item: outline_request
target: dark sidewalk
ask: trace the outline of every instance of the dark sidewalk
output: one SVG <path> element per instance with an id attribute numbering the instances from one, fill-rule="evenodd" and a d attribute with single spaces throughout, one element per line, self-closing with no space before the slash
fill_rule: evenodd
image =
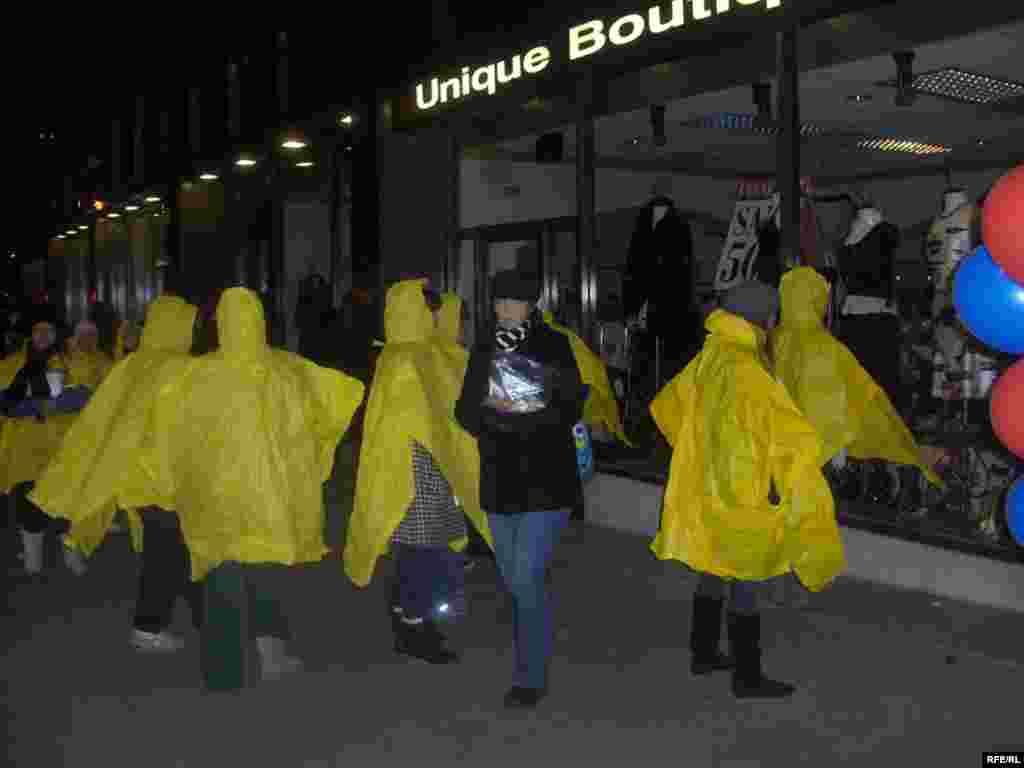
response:
<path id="1" fill-rule="evenodd" d="M 690 680 L 687 644 L 692 577 L 683 567 L 654 561 L 644 539 L 593 527 L 574 526 L 559 548 L 551 577 L 559 629 L 550 696 L 535 713 L 505 713 L 500 704 L 511 672 L 509 616 L 504 598 L 496 592 L 494 568 L 486 562 L 470 574 L 470 617 L 452 636 L 466 653 L 462 665 L 440 669 L 394 656 L 385 609 L 391 565 L 385 560 L 369 590 L 357 591 L 345 578 L 337 556 L 283 578 L 306 673 L 235 696 L 200 694 L 196 644 L 181 604 L 177 624 L 190 646 L 178 656 L 139 656 L 127 646 L 138 569 L 125 535 L 111 536 L 81 580 L 54 566 L 49 584 L 18 583 L 11 546 L 4 547 L 8 581 L 2 627 L 8 765 L 44 768 L 51 766 L 332 766 L 449 765 L 509 766 L 661 764 L 684 766 L 977 766 L 983 750 L 1024 748 L 1024 617 L 845 580 L 801 608 L 772 606 L 765 613 L 766 672 L 799 685 L 797 696 L 780 704 L 738 704 L 730 697 L 727 676 Z M 330 484 L 329 539 L 339 544 L 351 481 Z"/>

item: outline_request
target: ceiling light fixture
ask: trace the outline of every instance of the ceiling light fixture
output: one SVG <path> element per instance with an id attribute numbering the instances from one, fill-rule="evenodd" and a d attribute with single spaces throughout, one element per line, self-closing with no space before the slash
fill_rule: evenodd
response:
<path id="1" fill-rule="evenodd" d="M 88 225 L 78 225 L 78 229 L 82 231 L 86 231 L 89 229 Z"/>
<path id="2" fill-rule="evenodd" d="M 353 125 L 354 121 L 354 116 L 351 114 L 343 114 L 339 119 L 339 124 L 347 126 Z"/>
<path id="3" fill-rule="evenodd" d="M 69 236 L 73 236 L 77 234 L 76 230 L 72 229 L 69 229 L 65 234 Z"/>
<path id="4" fill-rule="evenodd" d="M 283 142 L 281 146 L 286 149 L 294 150 L 306 148 L 307 144 L 305 142 L 297 139 L 290 139 Z"/>
<path id="5" fill-rule="evenodd" d="M 963 103 L 978 104 L 992 104 L 1015 98 L 1024 97 L 1024 83 L 950 67 L 919 74 L 913 78 L 911 89 L 920 93 Z M 894 81 L 886 81 L 878 84 L 887 87 L 894 87 L 898 84 Z"/>
<path id="6" fill-rule="evenodd" d="M 199 178 L 204 181 L 214 181 L 218 179 L 217 175 L 213 173 L 204 173 L 199 176 Z"/>
<path id="7" fill-rule="evenodd" d="M 305 168 L 315 166 L 314 162 L 310 161 L 303 161 L 296 163 L 297 167 Z"/>
<path id="8" fill-rule="evenodd" d="M 107 218 L 111 219 L 115 219 L 120 217 L 121 214 L 120 214 L 116 212 L 110 212 L 107 216 Z"/>
<path id="9" fill-rule="evenodd" d="M 162 199 L 158 196 L 153 195 L 145 197 L 145 203 L 159 203 Z"/>
<path id="10" fill-rule="evenodd" d="M 863 149 L 878 151 L 911 154 L 922 156 L 945 154 L 951 152 L 951 148 L 943 145 L 921 142 L 914 140 L 882 137 L 865 139 L 858 142 L 857 146 Z"/>
<path id="11" fill-rule="evenodd" d="M 243 157 L 236 160 L 235 165 L 241 167 L 251 167 L 256 165 L 256 161 L 250 158 Z"/>
<path id="12" fill-rule="evenodd" d="M 124 208 L 125 211 L 130 212 L 138 211 L 139 210 L 139 206 L 138 205 L 130 204 L 131 205 L 126 205 Z"/>
<path id="13" fill-rule="evenodd" d="M 55 238 L 61 240 L 66 239 L 66 235 L 62 234 L 58 234 Z"/>

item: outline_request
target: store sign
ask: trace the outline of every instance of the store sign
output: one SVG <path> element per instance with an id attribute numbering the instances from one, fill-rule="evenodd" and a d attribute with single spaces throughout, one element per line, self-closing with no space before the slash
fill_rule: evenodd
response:
<path id="1" fill-rule="evenodd" d="M 714 287 L 716 291 L 725 291 L 749 279 L 753 272 L 759 250 L 759 234 L 764 223 L 779 214 L 779 195 L 757 200 L 740 200 L 736 204 L 726 240 L 716 273 Z"/>
<path id="2" fill-rule="evenodd" d="M 728 14 L 739 7 L 760 6 L 769 11 L 782 7 L 782 0 L 674 0 L 669 4 L 659 4 L 649 7 L 646 12 L 626 14 L 608 23 L 602 19 L 595 19 L 572 27 L 568 30 L 567 61 L 574 62 L 589 58 L 609 46 L 618 47 L 630 46 L 652 36 L 661 35 L 702 23 L 711 18 Z M 445 78 L 435 77 L 415 85 L 415 108 L 422 112 L 462 101 L 474 94 L 494 95 L 501 87 L 526 77 L 539 75 L 549 68 L 554 58 L 551 47 L 540 45 L 501 61 L 474 68 L 462 67 L 459 76 Z"/>

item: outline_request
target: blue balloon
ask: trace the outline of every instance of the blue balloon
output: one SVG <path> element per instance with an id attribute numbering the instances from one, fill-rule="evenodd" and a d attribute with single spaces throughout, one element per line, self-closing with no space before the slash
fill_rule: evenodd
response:
<path id="1" fill-rule="evenodd" d="M 1011 487 L 1006 503 L 1007 521 L 1011 534 L 1018 545 L 1024 548 L 1024 478 L 1019 478 Z"/>
<path id="2" fill-rule="evenodd" d="M 988 346 L 1005 353 L 1019 355 L 1024 354 L 1024 287 L 1013 280 L 994 262 L 985 246 L 979 246 L 975 251 L 963 260 L 956 271 L 953 294 L 954 305 L 961 321 L 975 337 Z"/>

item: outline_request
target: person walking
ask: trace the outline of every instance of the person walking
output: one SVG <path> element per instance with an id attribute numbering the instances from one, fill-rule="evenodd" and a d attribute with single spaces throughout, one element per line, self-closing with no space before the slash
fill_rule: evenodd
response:
<path id="1" fill-rule="evenodd" d="M 324 542 L 323 484 L 331 474 L 336 449 L 364 392 L 361 382 L 269 345 L 267 320 L 260 295 L 246 288 L 232 287 L 222 293 L 216 309 L 217 349 L 202 356 L 169 361 L 162 368 L 157 385 L 158 393 L 139 460 L 151 483 L 132 502 L 132 507 L 155 506 L 176 512 L 190 553 L 192 581 L 205 581 L 200 658 L 207 691 L 237 691 L 250 685 L 257 673 L 262 680 L 273 680 L 303 667 L 301 661 L 287 653 L 292 629 L 278 590 L 289 566 L 320 561 L 329 551 Z"/>
<path id="2" fill-rule="evenodd" d="M 480 461 L 480 502 L 489 519 L 500 576 L 512 599 L 515 660 L 512 687 L 505 693 L 504 704 L 514 708 L 533 708 L 548 694 L 554 631 L 552 609 L 546 586 L 546 571 L 557 544 L 567 525 L 580 488 L 573 428 L 583 415 L 584 388 L 569 339 L 545 323 L 536 306 L 542 290 L 538 276 L 509 269 L 494 275 L 492 292 L 496 324 L 493 334 L 471 349 L 465 380 L 455 410 L 456 419 L 465 430 L 477 439 Z M 532 396 L 521 398 L 523 390 L 532 390 Z"/>
<path id="3" fill-rule="evenodd" d="M 468 518 L 486 540 L 491 538 L 474 490 L 474 470 L 465 460 L 472 438 L 461 431 L 451 418 L 464 370 L 456 350 L 438 339 L 432 314 L 441 308 L 440 298 L 424 290 L 424 280 L 414 279 L 397 282 L 386 292 L 385 340 L 376 366 L 366 408 L 353 511 L 344 549 L 345 572 L 356 586 L 365 587 L 371 581 L 378 559 L 391 549 L 397 568 L 389 605 L 396 652 L 434 664 L 451 664 L 460 660 L 438 625 L 452 607 L 447 592 L 460 575 L 451 552 L 466 540 L 467 525 L 455 497 L 462 498 Z"/>
<path id="4" fill-rule="evenodd" d="M 698 356 L 660 391 L 649 410 L 673 450 L 660 527 L 650 548 L 659 559 L 681 561 L 699 574 L 690 627 L 691 674 L 732 671 L 732 692 L 737 699 L 776 699 L 791 696 L 795 686 L 765 677 L 762 671 L 762 625 L 758 597 L 764 581 L 793 571 L 809 591 L 823 590 L 845 566 L 831 491 L 819 467 L 821 444 L 813 425 L 802 415 L 783 385 L 771 373 L 766 334 L 775 324 L 779 305 L 778 291 L 752 279 L 727 292 L 705 323 L 709 334 Z M 721 624 L 727 596 L 730 656 L 720 652 Z"/>

